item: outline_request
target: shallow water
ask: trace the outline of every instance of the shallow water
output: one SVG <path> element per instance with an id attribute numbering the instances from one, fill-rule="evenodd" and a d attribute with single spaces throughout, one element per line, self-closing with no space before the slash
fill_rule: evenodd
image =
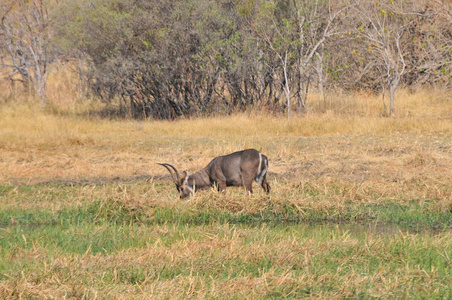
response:
<path id="1" fill-rule="evenodd" d="M 411 234 L 432 235 L 451 230 L 446 228 L 415 228 L 404 226 L 399 224 L 378 222 L 371 222 L 366 224 L 358 223 L 325 223 L 309 224 L 308 226 L 313 230 L 337 232 L 343 233 L 346 232 L 353 236 L 360 237 L 371 235 L 386 237 L 389 237 L 402 234 Z"/>

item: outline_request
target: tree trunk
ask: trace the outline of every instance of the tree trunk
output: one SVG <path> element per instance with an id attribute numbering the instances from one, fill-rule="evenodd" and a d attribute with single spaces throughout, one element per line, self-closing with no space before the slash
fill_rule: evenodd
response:
<path id="1" fill-rule="evenodd" d="M 284 82 L 285 80 L 284 89 L 286 97 L 287 107 L 287 118 L 290 118 L 291 111 L 290 110 L 290 88 L 288 79 L 287 68 L 287 50 L 285 54 L 283 69 L 284 75 Z"/>
<path id="2" fill-rule="evenodd" d="M 35 89 L 39 98 L 41 102 L 42 107 L 45 107 L 46 105 L 46 97 L 45 93 L 46 87 L 46 81 L 45 74 L 39 74 L 39 73 L 36 69 L 35 72 Z"/>
<path id="3" fill-rule="evenodd" d="M 326 109 L 326 100 L 324 92 L 324 86 L 323 67 L 323 52 L 322 54 L 316 53 L 317 58 L 316 63 L 316 70 L 318 78 L 318 85 L 320 97 L 324 104 L 324 109 Z"/>
<path id="4" fill-rule="evenodd" d="M 397 90 L 400 80 L 400 76 L 398 72 L 394 70 L 392 76 L 389 76 L 388 79 L 388 84 L 389 88 L 390 100 L 389 117 L 393 117 L 394 113 L 395 91 Z"/>

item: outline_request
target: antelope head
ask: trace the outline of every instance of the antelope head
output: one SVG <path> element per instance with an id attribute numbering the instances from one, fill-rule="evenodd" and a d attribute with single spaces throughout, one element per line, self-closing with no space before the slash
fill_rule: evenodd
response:
<path id="1" fill-rule="evenodd" d="M 169 172 L 173 181 L 175 184 L 178 191 L 180 195 L 180 198 L 184 198 L 188 196 L 194 192 L 194 186 L 188 182 L 189 177 L 189 173 L 188 171 L 184 171 L 182 177 L 179 174 L 179 173 L 175 167 L 169 164 L 165 163 L 157 163 L 160 165 L 166 168 Z"/>

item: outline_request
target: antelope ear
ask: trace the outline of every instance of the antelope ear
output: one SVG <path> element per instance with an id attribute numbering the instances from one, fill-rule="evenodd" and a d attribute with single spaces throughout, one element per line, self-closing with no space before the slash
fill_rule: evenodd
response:
<path id="1" fill-rule="evenodd" d="M 189 174 L 189 172 L 187 171 L 182 172 L 185 173 L 184 180 L 184 184 L 188 184 Z"/>

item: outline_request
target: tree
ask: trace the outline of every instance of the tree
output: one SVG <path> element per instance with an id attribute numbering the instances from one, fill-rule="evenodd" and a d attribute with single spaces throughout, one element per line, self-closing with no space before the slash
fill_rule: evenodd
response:
<path id="1" fill-rule="evenodd" d="M 307 111 L 310 82 L 317 83 L 321 94 L 327 84 L 350 91 L 366 89 L 390 91 L 389 115 L 393 115 L 396 89 L 402 84 L 412 84 L 433 78 L 446 81 L 449 73 L 451 32 L 447 25 L 448 13 L 424 14 L 418 0 L 384 0 L 380 1 L 360 0 L 270 0 L 223 0 L 219 1 L 197 0 L 154 1 L 142 0 L 59 0 L 61 8 L 56 28 L 59 45 L 67 45 L 64 49 L 74 57 L 82 57 L 88 62 L 92 90 L 106 103 L 119 98 L 120 110 L 132 117 L 159 118 L 172 118 L 210 113 L 228 113 L 258 104 L 273 110 L 285 111 L 289 117 L 294 107 L 300 112 Z M 430 15 L 436 16 L 432 27 L 424 19 Z M 440 4 L 444 0 L 433 0 Z"/>
<path id="2" fill-rule="evenodd" d="M 307 108 L 307 101 L 311 70 L 316 70 L 319 90 L 323 97 L 325 80 L 324 73 L 324 57 L 327 50 L 327 45 L 332 45 L 344 31 L 341 18 L 347 11 L 350 8 L 341 1 L 324 1 L 317 0 L 313 1 L 294 1 L 296 16 L 296 24 L 298 25 L 296 30 L 297 60 L 296 67 L 298 71 L 298 88 L 297 92 L 298 98 L 298 108 L 303 111 Z"/>
<path id="3" fill-rule="evenodd" d="M 408 84 L 420 86 L 427 84 L 432 84 L 450 87 L 452 83 L 452 5 L 449 1 L 440 0 L 436 0 L 421 8 L 417 9 L 416 17 L 410 24 L 409 30 L 412 34 L 408 58 L 409 62 L 412 66 L 413 71 L 411 72 Z"/>
<path id="4" fill-rule="evenodd" d="M 209 1 L 155 1 L 151 3 L 145 0 L 129 1 L 116 1 L 94 0 L 87 2 L 66 2 L 66 14 L 74 15 L 71 21 L 64 23 L 59 32 L 60 39 L 66 41 L 79 51 L 85 54 L 91 63 L 94 79 L 93 88 L 104 101 L 109 102 L 116 97 L 120 99 L 131 115 L 135 117 L 169 118 L 202 113 L 216 106 L 215 101 L 224 99 L 215 90 L 222 85 L 219 81 L 221 72 L 226 67 L 225 59 L 229 59 L 231 45 L 229 43 L 237 34 L 236 24 L 222 15 L 225 9 L 219 4 Z"/>
<path id="5" fill-rule="evenodd" d="M 307 107 L 307 98 L 312 69 L 316 69 L 322 73 L 318 76 L 319 82 L 323 87 L 323 53 L 325 43 L 336 36 L 340 34 L 340 15 L 348 8 L 340 3 L 333 4 L 328 1 L 313 0 L 307 1 L 278 1 L 260 1 L 257 5 L 257 11 L 255 15 L 250 15 L 248 22 L 256 36 L 260 39 L 264 51 L 269 52 L 279 59 L 281 74 L 280 79 L 282 89 L 286 97 L 287 116 L 290 117 L 291 109 L 291 98 L 297 96 L 297 109 L 304 112 Z"/>
<path id="6" fill-rule="evenodd" d="M 20 79 L 26 87 L 31 85 L 44 106 L 46 105 L 46 94 L 45 94 L 48 70 L 49 66 L 55 59 L 57 55 L 51 45 L 51 29 L 48 9 L 45 1 L 41 0 L 8 0 L 0 4 L 0 14 L 1 22 L 0 27 L 0 50 L 3 54 L 0 63 L 0 68 L 7 69 L 8 73 L 7 78 L 13 79 L 16 74 L 20 74 Z"/>
<path id="7" fill-rule="evenodd" d="M 385 0 L 374 2 L 364 1 L 355 2 L 354 9 L 357 13 L 359 22 L 356 26 L 355 32 L 365 43 L 368 57 L 374 62 L 374 68 L 385 71 L 381 75 L 385 83 L 384 88 L 388 88 L 390 99 L 389 111 L 388 113 L 392 118 L 394 111 L 395 93 L 399 86 L 402 78 L 407 72 L 407 62 L 406 58 L 408 54 L 409 38 L 407 38 L 409 25 L 413 19 L 414 13 L 408 2 L 401 0 Z"/>

